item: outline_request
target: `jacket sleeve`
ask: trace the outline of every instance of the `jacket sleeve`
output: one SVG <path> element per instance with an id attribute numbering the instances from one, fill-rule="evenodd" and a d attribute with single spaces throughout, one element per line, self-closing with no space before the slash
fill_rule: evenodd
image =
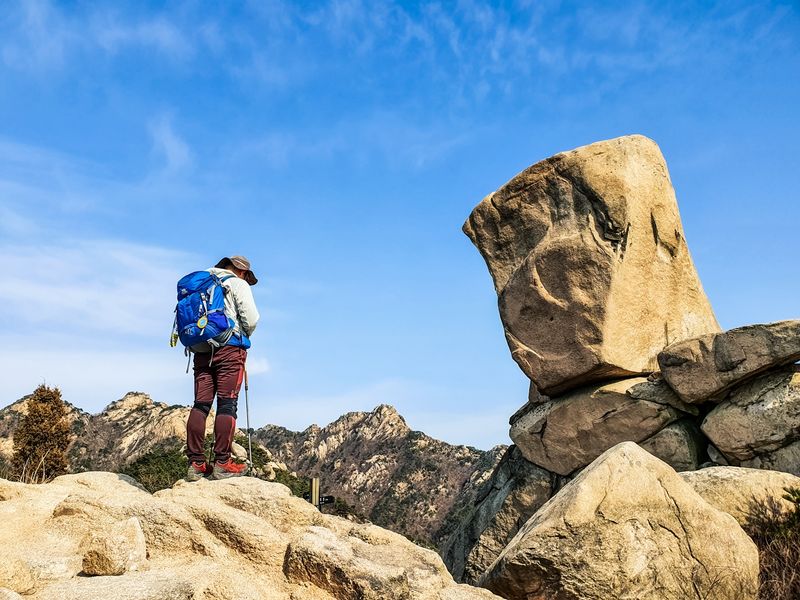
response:
<path id="1" fill-rule="evenodd" d="M 239 324 L 245 334 L 250 337 L 255 330 L 260 317 L 258 310 L 256 306 L 250 285 L 242 280 L 238 280 L 236 286 L 232 288 L 234 293 L 233 295 L 238 317 Z"/>

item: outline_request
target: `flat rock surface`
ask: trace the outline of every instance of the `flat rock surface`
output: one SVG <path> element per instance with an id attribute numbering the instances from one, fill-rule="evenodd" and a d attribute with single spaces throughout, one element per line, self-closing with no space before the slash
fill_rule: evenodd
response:
<path id="1" fill-rule="evenodd" d="M 742 525 L 746 525 L 753 514 L 762 506 L 773 503 L 780 510 L 789 511 L 794 505 L 783 498 L 786 488 L 800 488 L 800 477 L 785 473 L 775 471 L 728 466 L 706 468 L 679 474 L 698 494 L 715 507 L 731 515 Z"/>
<path id="2" fill-rule="evenodd" d="M 501 317 L 512 356 L 523 371 L 544 394 L 553 395 L 596 380 L 657 371 L 656 356 L 665 346 L 680 340 L 720 330 L 689 254 L 666 164 L 657 144 L 646 137 L 635 135 L 599 142 L 556 155 L 528 168 L 478 204 L 464 225 L 464 230 L 484 257 L 494 282 Z"/>
<path id="3" fill-rule="evenodd" d="M 652 385 L 644 378 L 631 378 L 598 385 L 590 385 L 539 405 L 529 405 L 527 412 L 518 416 L 510 430 L 510 436 L 526 459 L 543 468 L 561 475 L 567 475 L 588 464 L 612 446 L 624 441 L 640 442 L 649 438 L 683 415 L 673 404 L 674 393 L 665 386 Z M 639 399 L 627 392 L 631 390 L 641 390 L 643 386 L 655 388 L 647 396 L 648 400 Z M 652 449 L 656 453 L 663 445 L 654 445 Z"/>
<path id="4" fill-rule="evenodd" d="M 797 362 L 800 358 L 800 320 L 789 320 L 766 324 L 757 324 L 734 329 L 721 333 L 712 333 L 677 342 L 665 348 L 658 356 L 658 361 L 663 377 L 684 401 L 691 403 L 721 400 L 732 387 L 769 369 Z"/>
<path id="5" fill-rule="evenodd" d="M 529 520 L 490 568 L 481 584 L 505 598 L 548 600 L 599 600 L 620 599 L 655 600 L 753 600 L 757 597 L 758 574 L 758 550 L 733 517 L 711 506 L 667 465 L 632 443 L 623 443 L 606 452 L 570 482 Z"/>
<path id="6" fill-rule="evenodd" d="M 186 599 L 201 600 L 350 600 L 354 598 L 495 599 L 488 591 L 456 584 L 435 552 L 416 546 L 403 537 L 371 525 L 359 525 L 337 517 L 322 514 L 307 502 L 292 496 L 286 486 L 246 477 L 222 481 L 178 482 L 174 487 L 151 495 L 126 476 L 100 472 L 62 476 L 45 485 L 25 485 L 0 480 L 0 515 L 5 525 L 0 530 L 0 586 L 34 600 L 98 600 Z M 141 526 L 148 555 L 147 569 L 114 576 L 80 576 L 85 540 L 110 534 L 134 517 Z"/>

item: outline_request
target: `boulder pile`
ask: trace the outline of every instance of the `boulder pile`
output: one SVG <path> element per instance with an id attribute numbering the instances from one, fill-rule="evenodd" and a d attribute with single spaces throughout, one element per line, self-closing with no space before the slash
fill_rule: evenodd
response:
<path id="1" fill-rule="evenodd" d="M 562 513 L 585 509 L 578 496 L 566 500 L 567 489 L 585 489 L 590 480 L 587 467 L 620 443 L 634 442 L 651 457 L 636 459 L 660 484 L 664 495 L 674 497 L 663 470 L 686 472 L 713 466 L 761 468 L 800 476 L 800 366 L 800 319 L 721 331 L 690 256 L 665 160 L 655 142 L 642 136 L 629 136 L 596 143 L 557 155 L 531 166 L 477 204 L 463 228 L 485 259 L 498 296 L 498 307 L 512 357 L 531 382 L 527 402 L 510 418 L 512 445 L 465 522 L 446 544 L 444 557 L 458 579 L 484 584 L 509 598 L 572 598 L 565 590 L 571 585 L 549 554 L 559 533 L 545 533 Z M 635 529 L 625 534 L 648 548 L 674 527 L 670 524 L 649 537 Z M 644 488 L 629 486 L 631 510 L 655 497 Z M 701 479 L 707 496 L 716 497 L 708 488 L 750 478 L 734 476 Z M 518 556 L 529 562 L 541 552 L 541 561 L 523 577 L 515 566 Z M 627 578 L 637 560 L 653 565 L 647 551 L 610 578 Z M 585 535 L 578 525 L 567 533 L 586 550 Z M 708 502 L 700 498 L 702 510 L 690 502 L 692 514 L 704 515 Z M 558 580 L 558 594 L 543 579 L 545 574 Z M 678 548 L 668 551 L 673 557 L 688 556 Z M 731 563 L 727 566 L 750 575 L 744 566 Z M 642 587 L 629 597 L 649 597 Z M 560 560 L 576 564 L 567 552 Z M 621 464 L 633 459 L 630 448 Z M 599 589 L 597 597 L 615 596 Z M 605 561 L 603 548 L 594 559 Z"/>

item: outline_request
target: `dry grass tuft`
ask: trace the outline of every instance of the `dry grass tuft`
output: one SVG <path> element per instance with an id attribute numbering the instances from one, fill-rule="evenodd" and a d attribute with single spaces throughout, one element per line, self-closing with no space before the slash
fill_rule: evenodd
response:
<path id="1" fill-rule="evenodd" d="M 765 503 L 751 503 L 751 513 L 745 528 L 758 547 L 760 559 L 760 577 L 759 600 L 800 600 L 800 489 L 787 489 L 784 498 L 792 504 L 792 508 L 788 511 L 776 500 L 771 500 Z"/>

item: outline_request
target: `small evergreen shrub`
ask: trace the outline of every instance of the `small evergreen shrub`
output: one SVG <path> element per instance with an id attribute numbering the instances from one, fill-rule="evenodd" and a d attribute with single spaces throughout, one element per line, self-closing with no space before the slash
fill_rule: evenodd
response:
<path id="1" fill-rule="evenodd" d="M 171 487 L 177 481 L 186 477 L 188 462 L 182 446 L 177 444 L 150 451 L 135 461 L 123 467 L 120 472 L 135 479 L 152 493 L 159 490 Z"/>
<path id="2" fill-rule="evenodd" d="M 59 389 L 40 385 L 33 393 L 27 403 L 27 414 L 23 416 L 14 432 L 13 457 L 11 471 L 14 479 L 27 483 L 43 483 L 67 472 L 67 461 L 66 452 L 70 436 L 70 425 L 67 418 L 67 408 L 63 400 Z"/>

